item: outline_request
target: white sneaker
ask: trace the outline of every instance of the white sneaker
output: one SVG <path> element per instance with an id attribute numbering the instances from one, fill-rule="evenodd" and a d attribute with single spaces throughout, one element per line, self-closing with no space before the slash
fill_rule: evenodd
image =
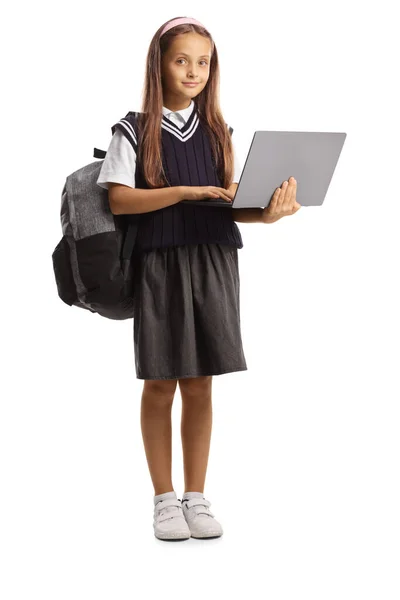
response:
<path id="1" fill-rule="evenodd" d="M 190 529 L 191 537 L 197 538 L 220 537 L 223 533 L 222 525 L 214 518 L 214 514 L 209 510 L 210 502 L 204 498 L 202 494 L 198 492 L 187 492 L 183 495 L 182 506 L 184 516 Z"/>
<path id="2" fill-rule="evenodd" d="M 165 497 L 154 505 L 154 520 L 153 524 L 155 536 L 160 539 L 167 540 L 190 539 L 190 530 L 183 514 L 181 500 L 177 498 L 175 492 L 169 492 L 162 495 Z"/>

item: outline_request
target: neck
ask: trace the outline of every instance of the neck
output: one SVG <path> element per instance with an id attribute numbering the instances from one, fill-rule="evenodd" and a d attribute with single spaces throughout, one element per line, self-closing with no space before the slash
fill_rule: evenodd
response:
<path id="1" fill-rule="evenodd" d="M 163 101 L 163 106 L 169 110 L 174 112 L 180 110 L 187 108 L 191 105 L 191 100 L 187 101 L 187 99 L 181 100 L 183 101 L 167 99 Z"/>

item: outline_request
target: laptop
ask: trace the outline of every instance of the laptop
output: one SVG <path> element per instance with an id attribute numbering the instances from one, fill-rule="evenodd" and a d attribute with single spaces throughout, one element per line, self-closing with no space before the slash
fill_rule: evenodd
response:
<path id="1" fill-rule="evenodd" d="M 185 200 L 181 202 L 198 205 L 237 208 L 267 207 L 276 188 L 281 186 L 283 182 L 293 176 L 297 182 L 296 201 L 303 206 L 317 206 L 323 203 L 344 144 L 347 133 L 331 132 L 255 131 L 238 184 L 235 195 L 232 202 L 215 198 L 198 200 L 198 201 Z"/>

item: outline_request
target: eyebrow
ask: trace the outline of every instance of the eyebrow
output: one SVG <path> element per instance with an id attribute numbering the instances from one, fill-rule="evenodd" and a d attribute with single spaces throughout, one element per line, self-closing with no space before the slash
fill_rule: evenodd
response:
<path id="1" fill-rule="evenodd" d="M 189 55 L 183 52 L 179 52 L 175 54 L 176 56 L 179 55 L 189 56 Z M 206 54 L 199 56 L 199 58 L 206 57 L 206 58 L 210 58 L 210 55 Z"/>

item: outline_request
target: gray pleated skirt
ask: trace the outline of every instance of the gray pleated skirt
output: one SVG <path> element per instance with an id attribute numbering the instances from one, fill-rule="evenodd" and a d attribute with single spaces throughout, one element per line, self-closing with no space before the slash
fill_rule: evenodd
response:
<path id="1" fill-rule="evenodd" d="M 134 280 L 134 346 L 136 375 L 138 379 L 173 379 L 213 375 L 248 370 L 243 350 L 240 325 L 240 286 L 238 262 L 238 249 L 233 246 L 210 243 L 205 243 L 133 252 Z"/>

